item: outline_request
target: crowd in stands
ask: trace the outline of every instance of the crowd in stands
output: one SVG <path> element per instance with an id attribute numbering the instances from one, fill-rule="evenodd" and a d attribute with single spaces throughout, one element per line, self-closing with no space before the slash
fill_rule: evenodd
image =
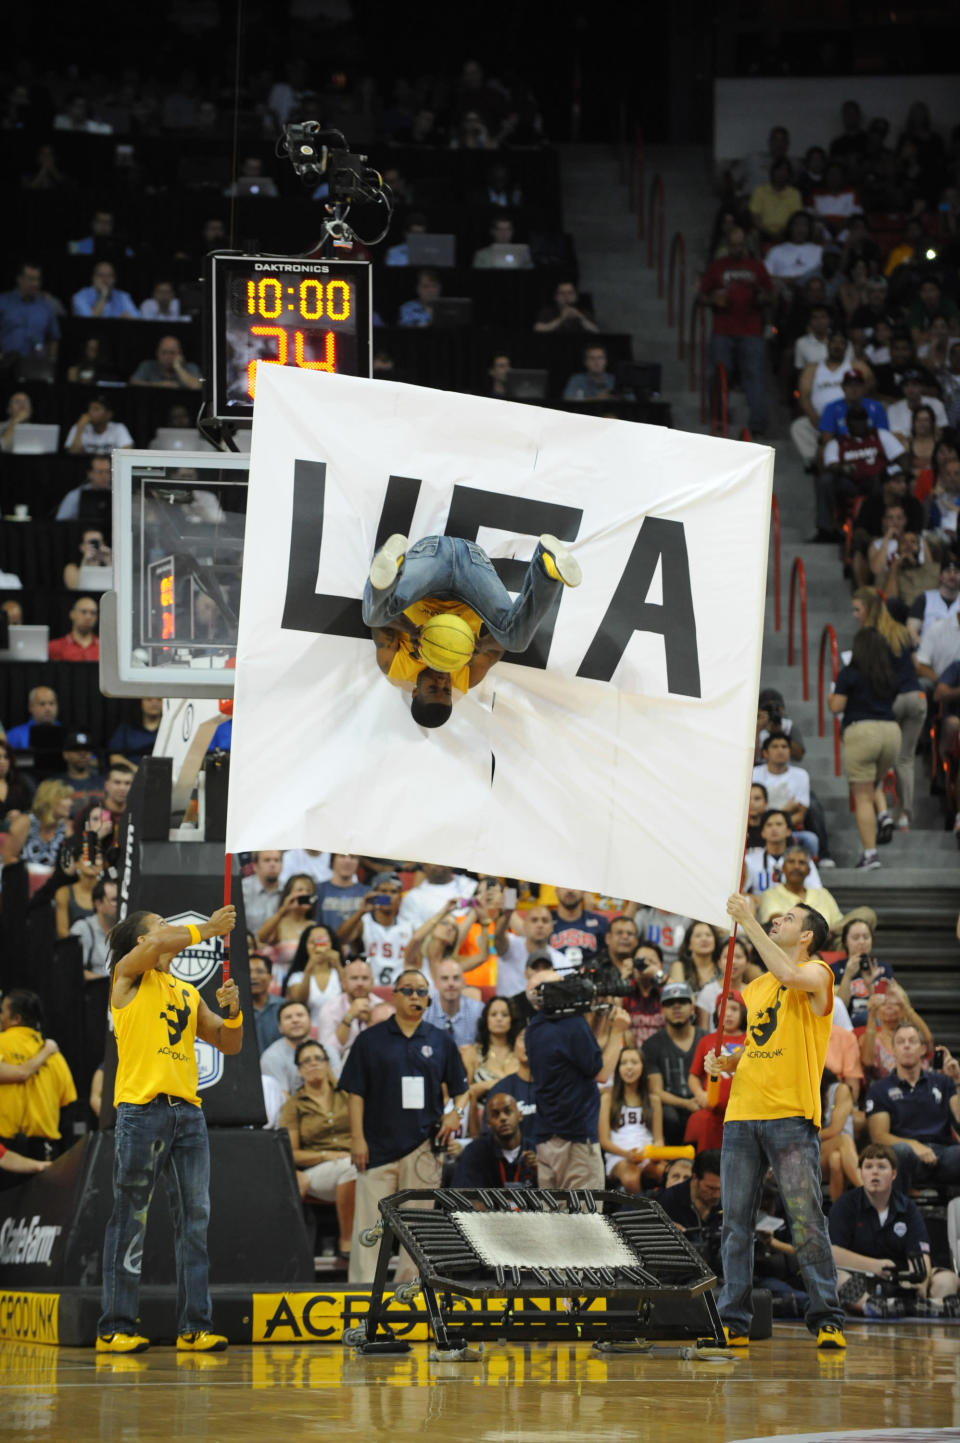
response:
<path id="1" fill-rule="evenodd" d="M 196 283 L 201 257 L 215 245 L 290 252 L 316 241 L 324 194 L 303 194 L 272 150 L 278 125 L 318 113 L 296 64 L 249 96 L 237 175 L 219 102 L 192 82 L 170 90 L 129 79 L 101 97 L 49 76 L 10 87 L 3 106 L 6 175 L 24 209 L 0 302 L 0 512 L 0 628 L 57 617 L 48 657 L 28 691 L 4 681 L 0 771 L 3 960 L 0 964 L 0 1184 L 56 1155 L 70 1139 L 61 1118 L 99 1113 L 102 1051 L 65 1060 L 48 1039 L 68 1003 L 104 1015 L 109 933 L 117 917 L 118 832 L 136 765 L 153 750 L 162 703 L 108 703 L 70 676 L 98 657 L 98 596 L 111 579 L 110 454 L 177 429 L 195 445 L 202 358 Z M 795 157 L 785 128 L 773 129 L 766 151 L 731 168 L 700 293 L 715 318 L 710 354 L 745 386 L 754 436 L 769 432 L 771 385 L 797 409 L 791 435 L 812 477 L 818 539 L 842 546 L 859 633 L 830 703 L 839 715 L 865 870 L 879 866 L 878 847 L 912 822 L 915 750 L 930 706 L 941 708 L 939 751 L 955 770 L 960 722 L 960 343 L 957 136 L 947 148 L 916 105 L 894 150 L 884 121 L 865 123 L 851 102 L 838 137 Z M 719 1015 L 726 934 L 642 902 L 516 879 L 471 876 L 414 860 L 264 850 L 240 859 L 250 987 L 268 1125 L 288 1130 L 302 1199 L 335 1205 L 340 1252 L 355 1234 L 351 1128 L 342 1077 L 360 1037 L 422 993 L 425 1020 L 446 1034 L 467 1079 L 467 1109 L 450 1148 L 453 1178 L 467 1185 L 533 1182 L 537 1100 L 525 1041 L 538 974 L 563 975 L 595 960 L 615 967 L 627 988 L 622 1033 L 613 1012 L 591 1013 L 591 1030 L 617 1061 L 600 1095 L 599 1137 L 609 1184 L 630 1193 L 649 1190 L 719 1269 L 720 1148 L 728 1082 L 709 1100 L 706 1054 L 745 1040 L 743 988 L 763 970 L 742 939 L 733 948 L 733 992 Z M 453 83 L 418 88 L 401 80 L 379 106 L 361 92 L 340 99 L 398 200 L 391 229 L 374 259 L 375 375 L 646 420 L 659 385 L 579 289 L 575 245 L 563 228 L 557 165 L 529 90 L 500 83 L 469 61 Z M 941 1045 L 873 944 L 879 918 L 867 907 L 845 914 L 823 881 L 833 867 L 826 817 L 804 763 L 805 740 L 777 691 L 761 693 L 743 885 L 765 927 L 800 900 L 826 917 L 835 987 L 834 1026 L 823 1083 L 822 1174 L 847 1307 L 870 1316 L 953 1311 L 957 1274 L 933 1265 L 921 1203 L 960 1186 L 960 1064 Z M 772 1188 L 758 1235 L 756 1282 L 772 1289 L 783 1317 L 803 1312 L 798 1270 Z M 695 1156 L 663 1163 L 645 1150 L 686 1144 Z M 896 770 L 896 814 L 878 784 Z M 470 301 L 453 327 L 442 299 Z"/>
<path id="2" fill-rule="evenodd" d="M 534 1182 L 537 1099 L 525 1043 L 538 982 L 592 965 L 615 967 L 626 987 L 621 1012 L 600 1009 L 587 1017 L 600 1049 L 613 1045 L 616 1064 L 609 1084 L 600 1087 L 599 1138 L 609 1185 L 630 1194 L 651 1190 L 719 1267 L 719 1156 L 729 1079 L 714 1100 L 707 1093 L 707 1054 L 744 1043 L 747 1017 L 741 990 L 763 970 L 742 937 L 734 945 L 731 995 L 721 1019 L 718 1004 L 728 936 L 710 925 L 631 901 L 513 879 L 471 876 L 440 865 L 304 851 L 264 851 L 243 857 L 241 886 L 254 1025 L 268 1125 L 287 1129 L 304 1203 L 335 1205 L 340 1254 L 350 1252 L 355 1178 L 346 1094 L 337 1087 L 359 1037 L 394 1015 L 402 988 L 422 996 L 423 1019 L 450 1039 L 467 1083 L 465 1114 L 449 1146 L 450 1176 L 463 1185 L 497 1185 L 501 1167 L 517 1185 Z M 822 1173 L 838 1262 L 854 1280 L 844 1297 L 853 1312 L 898 1317 L 905 1307 L 934 1315 L 954 1308 L 957 1276 L 932 1267 L 904 1293 L 902 1274 L 918 1250 L 931 1259 L 923 1208 L 960 1190 L 960 1064 L 941 1046 L 876 948 L 877 914 L 865 906 L 843 915 L 827 888 L 809 885 L 816 834 L 794 831 L 786 813 L 769 807 L 756 782 L 753 835 L 745 857 L 744 886 L 766 926 L 800 900 L 829 918 L 830 938 L 823 952 L 835 976 L 834 1024 L 822 1085 Z M 102 988 L 117 905 L 115 823 L 124 814 L 131 764 L 95 771 L 84 736 L 66 736 L 65 771 L 40 783 L 30 810 L 9 809 L 3 846 L 3 921 L 6 941 L 22 923 L 45 924 L 60 965 L 76 965 L 84 987 Z M 82 1057 L 75 1081 L 58 1051 L 56 1070 L 24 1077 L 0 1070 L 1 1137 L 14 1158 L 48 1159 L 65 1145 L 58 1108 L 74 1103 L 77 1086 L 97 1112 L 102 1071 Z M 22 984 L 38 978 L 6 960 L 4 990 L 13 1001 L 0 1017 L 0 1066 L 30 1064 L 44 1045 L 43 1009 L 55 1000 Z M 771 1287 L 781 1316 L 797 1316 L 804 1305 L 788 1232 L 779 1219 L 775 1192 L 765 1207 L 758 1251 L 757 1284 Z M 892 1189 L 894 1213 L 909 1218 L 909 1237 L 902 1247 L 870 1210 L 887 1212 Z M 0 781 L 10 799 L 29 803 L 28 791 L 14 792 L 7 744 L 0 742 Z M 667 1165 L 646 1150 L 687 1144 L 695 1155 Z M 78 814 L 66 759 L 88 790 Z M 54 1087 L 56 1104 L 39 1111 L 35 1094 Z M 885 1246 L 872 1253 L 862 1233 L 869 1223 Z M 871 1192 L 878 1169 L 889 1188 Z"/>
<path id="3" fill-rule="evenodd" d="M 852 99 L 842 106 L 840 131 L 795 155 L 786 125 L 773 126 L 765 148 L 730 165 L 719 178 L 723 195 L 698 296 L 714 313 L 710 359 L 744 387 L 752 437 L 767 435 L 772 398 L 794 411 L 789 433 L 812 484 L 814 542 L 837 546 L 839 562 L 851 585 L 857 634 L 850 663 L 842 670 L 829 706 L 842 720 L 845 771 L 853 793 L 863 869 L 880 866 L 877 846 L 913 820 L 914 759 L 928 713 L 935 735 L 934 786 L 949 798 L 960 843 L 960 814 L 956 808 L 960 687 L 960 554 L 957 529 L 960 477 L 960 126 L 941 136 L 922 100 L 912 105 L 894 146 L 886 118 L 867 119 Z M 899 811 L 892 817 L 879 787 L 888 770 L 896 771 Z"/>

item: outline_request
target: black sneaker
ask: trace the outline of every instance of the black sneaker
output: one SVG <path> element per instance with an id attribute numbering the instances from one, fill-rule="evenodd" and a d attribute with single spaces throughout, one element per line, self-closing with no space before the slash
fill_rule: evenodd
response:
<path id="1" fill-rule="evenodd" d="M 891 813 L 885 812 L 880 814 L 877 819 L 877 841 L 878 845 L 885 845 L 891 843 L 895 829 L 895 824 Z"/>
<path id="2" fill-rule="evenodd" d="M 863 853 L 856 865 L 855 870 L 870 870 L 879 869 L 882 865 L 875 851 Z"/>

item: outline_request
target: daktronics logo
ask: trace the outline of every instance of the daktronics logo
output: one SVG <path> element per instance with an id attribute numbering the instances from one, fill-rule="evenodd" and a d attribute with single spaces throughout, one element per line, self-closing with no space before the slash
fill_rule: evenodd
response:
<path id="1" fill-rule="evenodd" d="M 39 1263 L 50 1264 L 53 1247 L 62 1230 L 60 1226 L 42 1226 L 39 1215 L 35 1215 L 29 1222 L 23 1218 L 16 1220 L 8 1217 L 0 1228 L 0 1265 Z"/>
<path id="2" fill-rule="evenodd" d="M 266 271 L 299 274 L 329 274 L 329 265 L 314 263 L 288 263 L 256 262 L 253 269 L 257 272 Z"/>

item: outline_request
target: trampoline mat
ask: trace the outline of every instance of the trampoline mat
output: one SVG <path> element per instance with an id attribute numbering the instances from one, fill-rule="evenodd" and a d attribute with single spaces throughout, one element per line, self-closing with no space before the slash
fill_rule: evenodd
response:
<path id="1" fill-rule="evenodd" d="M 465 1211 L 451 1213 L 453 1220 L 486 1265 L 496 1267 L 549 1268 L 614 1268 L 635 1266 L 638 1260 L 607 1219 L 599 1214 L 530 1214 Z"/>

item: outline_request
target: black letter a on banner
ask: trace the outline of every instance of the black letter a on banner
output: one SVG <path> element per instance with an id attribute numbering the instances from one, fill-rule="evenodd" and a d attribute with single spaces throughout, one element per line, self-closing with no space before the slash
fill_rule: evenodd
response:
<path id="1" fill-rule="evenodd" d="M 287 585 L 281 628 L 370 640 L 370 628 L 363 623 L 361 599 L 317 593 L 315 589 L 323 534 L 326 463 L 297 460 L 294 466 L 293 499 Z M 421 482 L 417 479 L 391 475 L 389 480 L 376 538 L 376 550 L 394 531 L 409 535 Z"/>
<path id="2" fill-rule="evenodd" d="M 649 517 L 644 520 L 624 572 L 602 622 L 578 670 L 578 676 L 610 682 L 634 631 L 658 633 L 664 637 L 668 688 L 671 693 L 700 698 L 701 692 L 696 630 L 684 527 L 681 522 Z M 659 561 L 661 565 L 663 605 L 645 601 Z"/>

